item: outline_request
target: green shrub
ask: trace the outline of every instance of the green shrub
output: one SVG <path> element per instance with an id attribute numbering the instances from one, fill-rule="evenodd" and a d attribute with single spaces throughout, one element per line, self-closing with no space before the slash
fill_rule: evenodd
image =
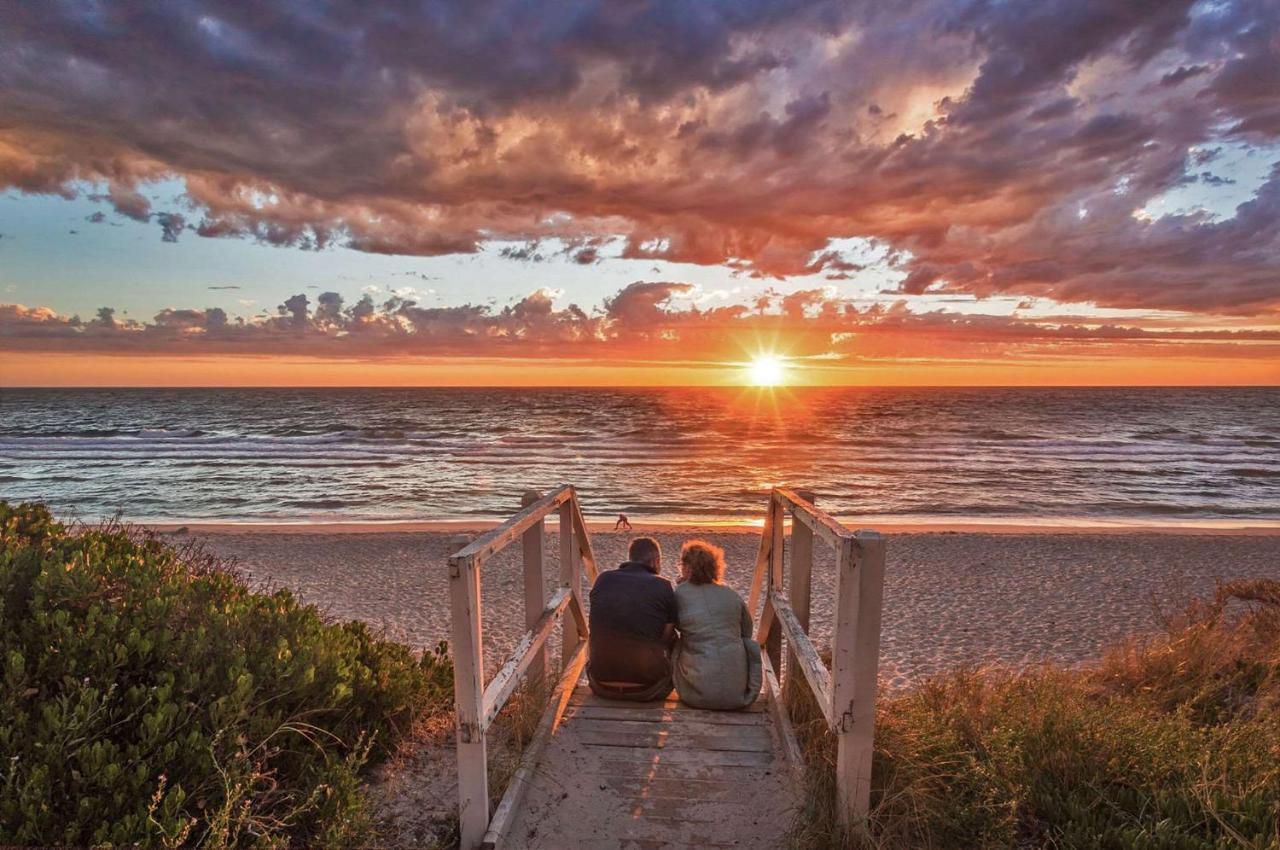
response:
<path id="1" fill-rule="evenodd" d="M 418 659 L 404 646 L 377 638 L 361 623 L 330 624 L 286 590 L 258 594 L 191 548 L 180 552 L 153 537 L 113 526 L 70 530 L 52 520 L 45 507 L 0 505 L 0 845 L 115 844 L 234 846 L 349 842 L 364 830 L 358 774 L 393 747 L 419 712 L 448 710 L 453 675 L 443 647 Z"/>
<path id="2" fill-rule="evenodd" d="M 1017 674 L 1001 670 L 961 671 L 933 678 L 911 693 L 882 701 L 878 708 L 871 815 L 864 829 L 843 834 L 835 824 L 834 743 L 806 690 L 791 701 L 809 766 L 804 806 L 792 834 L 798 847 L 959 848 L 1165 848 L 1169 850 L 1280 849 L 1280 583 L 1260 581 L 1224 585 L 1213 600 L 1195 604 L 1156 641 L 1134 640 L 1112 649 L 1100 663 L 1077 671 L 1045 666 Z"/>

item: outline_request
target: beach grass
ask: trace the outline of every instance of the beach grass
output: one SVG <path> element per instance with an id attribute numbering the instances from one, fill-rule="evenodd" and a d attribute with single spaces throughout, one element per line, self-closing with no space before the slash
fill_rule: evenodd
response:
<path id="1" fill-rule="evenodd" d="M 0 504 L 0 806 L 0 844 L 244 847 L 365 843 L 373 833 L 362 784 L 368 767 L 386 756 L 423 715 L 448 715 L 452 704 L 452 668 L 443 650 L 418 656 L 403 645 L 380 639 L 362 622 L 331 623 L 287 590 L 256 592 L 195 545 L 177 549 L 148 534 L 117 525 L 72 528 L 58 524 L 42 506 Z"/>
<path id="2" fill-rule="evenodd" d="M 1020 672 L 997 669 L 969 669 L 932 677 L 916 690 L 881 701 L 878 708 L 871 814 L 866 822 L 843 831 L 835 819 L 834 743 L 807 689 L 796 688 L 789 702 L 807 760 L 806 794 L 791 835 L 796 848 L 1186 848 L 1280 848 L 1280 582 L 1253 581 L 1224 584 L 1215 595 L 1166 620 L 1164 634 L 1155 639 L 1131 639 L 1111 648 L 1098 664 L 1072 669 L 1047 665 Z"/>

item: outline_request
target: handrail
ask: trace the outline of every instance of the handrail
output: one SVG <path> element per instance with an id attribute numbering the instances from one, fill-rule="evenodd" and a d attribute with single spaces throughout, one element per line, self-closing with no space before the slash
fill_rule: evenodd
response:
<path id="1" fill-rule="evenodd" d="M 533 676 L 540 679 L 547 673 L 545 646 L 557 623 L 561 623 L 564 662 L 556 694 L 563 696 L 569 676 L 575 682 L 585 659 L 588 621 L 583 608 L 581 584 L 582 564 L 592 584 L 596 576 L 596 563 L 575 489 L 568 483 L 541 497 L 534 493 L 525 494 L 526 505 L 507 520 L 473 540 L 449 558 L 454 662 L 459 808 L 461 845 L 469 850 L 481 844 L 491 826 L 505 825 L 527 784 L 527 777 L 511 783 L 498 810 L 502 818 L 490 824 L 486 743 L 486 733 L 523 679 Z M 480 568 L 485 561 L 519 539 L 524 541 L 527 630 L 489 683 L 485 685 L 481 620 Z M 547 600 L 542 569 L 545 518 L 558 510 L 562 558 L 559 589 Z M 555 699 L 549 709 L 555 714 L 551 727 L 563 710 L 562 698 L 557 709 Z"/>
<path id="2" fill-rule="evenodd" d="M 854 532 L 848 529 L 826 513 L 817 508 L 811 501 L 786 488 L 778 488 L 774 491 L 780 499 L 791 507 L 793 517 L 804 523 L 815 533 L 834 546 L 840 546 L 840 541 L 854 538 Z"/>
<path id="3" fill-rule="evenodd" d="M 761 544 L 757 557 L 753 579 L 749 593 L 748 610 L 754 617 L 766 578 L 770 573 L 775 542 L 777 535 L 774 527 L 775 519 L 774 501 L 771 495 L 762 530 Z"/>
<path id="4" fill-rule="evenodd" d="M 579 502 L 576 497 L 571 500 L 573 515 L 574 532 L 579 542 L 579 551 L 590 583 L 593 585 L 598 575 L 597 563 L 592 548 L 589 534 L 581 510 Z"/>
<path id="5" fill-rule="evenodd" d="M 514 649 L 508 659 L 486 687 L 484 693 L 485 710 L 482 719 L 482 729 L 486 731 L 520 682 L 521 678 L 545 642 L 566 607 L 570 605 L 574 598 L 569 588 L 561 588 L 551 599 L 538 623 L 523 636 Z"/>
<path id="6" fill-rule="evenodd" d="M 468 560 L 478 563 L 497 553 L 515 540 L 518 536 L 541 520 L 566 501 L 577 498 L 572 485 L 566 484 L 529 505 L 496 527 L 484 533 L 449 558 L 449 564 L 453 566 Z"/>
<path id="7" fill-rule="evenodd" d="M 814 645 L 800 624 L 793 610 L 783 595 L 771 590 L 770 597 L 774 614 L 782 628 L 784 636 L 790 643 L 791 650 L 829 726 L 834 727 L 838 721 L 832 716 L 831 693 L 831 676 Z"/>
<path id="8" fill-rule="evenodd" d="M 837 737 L 836 785 L 841 817 L 847 825 L 867 817 L 869 807 L 884 565 L 884 541 L 876 531 L 852 531 L 816 506 L 811 495 L 780 487 L 771 490 L 748 604 L 753 616 L 762 597 L 756 638 L 763 648 L 766 671 L 779 677 L 786 674 L 780 690 L 773 678 L 765 677 L 772 701 L 801 681 L 808 685 L 831 733 Z M 836 598 L 830 670 L 824 663 L 808 633 L 813 539 L 817 536 L 833 547 L 836 555 Z M 791 585 L 795 598 L 788 592 L 784 576 L 785 514 L 791 513 Z M 788 645 L 787 668 L 781 667 L 783 637 Z M 778 721 L 785 734 L 790 724 Z"/>
<path id="9" fill-rule="evenodd" d="M 588 623 L 582 603 L 581 572 L 594 584 L 598 568 L 575 489 L 565 484 L 547 495 L 525 494 L 526 507 L 450 556 L 460 832 L 463 848 L 500 846 L 532 774 L 536 759 L 556 727 L 585 663 Z M 884 559 L 884 540 L 874 531 L 852 531 L 814 505 L 812 496 L 783 487 L 771 490 L 748 606 L 753 616 L 762 598 L 757 637 L 763 649 L 765 688 L 790 761 L 798 766 L 799 752 L 781 694 L 801 681 L 811 689 L 829 730 L 837 737 L 836 787 L 844 822 L 866 817 L 869 805 Z M 562 666 L 554 694 L 521 764 L 490 821 L 485 738 L 488 730 L 523 678 L 548 676 L 545 645 L 558 621 L 563 629 Z M 520 538 L 524 541 L 526 632 L 491 681 L 485 686 L 481 622 L 480 569 L 483 562 Z M 836 605 L 830 669 L 823 662 L 808 633 L 812 540 L 817 537 L 832 545 L 836 554 Z M 542 569 L 545 517 L 558 510 L 560 538 L 560 587 L 546 599 Z M 784 572 L 788 512 L 791 516 L 791 593 L 787 589 Z M 782 667 L 782 639 L 788 646 L 788 664 Z"/>

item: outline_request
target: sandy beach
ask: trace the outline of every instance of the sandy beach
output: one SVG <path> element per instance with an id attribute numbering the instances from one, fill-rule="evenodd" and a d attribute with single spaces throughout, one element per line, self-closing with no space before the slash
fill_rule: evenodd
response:
<path id="1" fill-rule="evenodd" d="M 1159 612 L 1178 608 L 1186 599 L 1211 592 L 1218 581 L 1260 577 L 1280 579 L 1280 534 L 1255 532 L 1230 534 L 1183 528 L 1183 533 L 1086 529 L 1057 533 L 1018 529 L 975 532 L 909 531 L 890 533 L 884 602 L 881 671 L 887 687 L 905 688 L 927 675 L 962 665 L 1025 665 L 1047 660 L 1072 664 L 1094 659 L 1108 643 L 1130 634 L 1154 633 L 1159 627 Z M 284 529 L 227 525 L 186 531 L 235 563 L 252 581 L 287 586 L 334 617 L 362 619 L 419 648 L 449 637 L 446 558 L 475 534 L 475 527 L 459 525 L 450 530 L 390 530 L 378 525 L 339 531 L 323 527 Z M 519 546 L 508 548 L 489 564 L 483 576 L 485 667 L 499 666 L 523 630 Z M 681 541 L 697 535 L 724 547 L 729 566 L 727 582 L 745 594 L 759 544 L 759 531 L 748 528 L 641 527 L 636 531 L 655 535 L 664 547 L 669 576 Z M 819 546 L 815 550 L 813 630 L 820 646 L 828 640 L 832 613 L 832 554 Z M 622 561 L 630 535 L 592 529 L 593 550 L 602 569 Z M 547 575 L 556 575 L 558 550 L 554 533 L 547 534 Z"/>

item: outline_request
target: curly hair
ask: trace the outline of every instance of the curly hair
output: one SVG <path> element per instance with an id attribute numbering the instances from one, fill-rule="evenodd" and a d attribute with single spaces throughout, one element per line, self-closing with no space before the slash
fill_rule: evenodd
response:
<path id="1" fill-rule="evenodd" d="M 721 582 L 725 570 L 724 553 L 721 548 L 702 540 L 691 540 L 683 544 L 681 551 L 681 563 L 689 568 L 689 582 L 696 585 Z"/>

